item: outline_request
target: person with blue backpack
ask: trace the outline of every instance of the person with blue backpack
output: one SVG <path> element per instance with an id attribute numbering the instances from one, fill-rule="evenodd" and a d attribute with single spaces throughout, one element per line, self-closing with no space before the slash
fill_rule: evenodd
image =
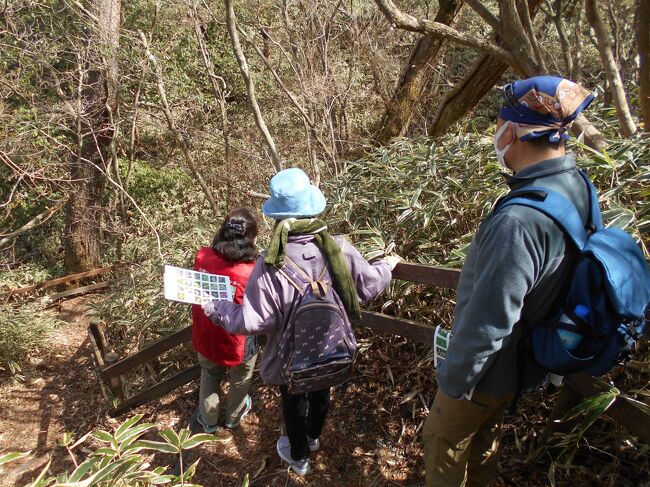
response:
<path id="1" fill-rule="evenodd" d="M 327 224 L 317 217 L 325 210 L 326 200 L 321 191 L 310 183 L 308 176 L 299 168 L 290 168 L 277 173 L 270 181 L 270 197 L 263 205 L 263 213 L 277 221 L 266 254 L 258 259 L 248 281 L 242 305 L 218 300 L 208 304 L 203 309 L 211 321 L 230 333 L 250 335 L 266 335 L 266 341 L 260 367 L 260 374 L 265 383 L 279 386 L 286 434 L 278 439 L 276 446 L 277 453 L 297 474 L 304 476 L 311 470 L 310 453 L 320 449 L 320 437 L 330 405 L 330 387 L 342 383 L 350 375 L 358 347 L 349 320 L 361 317 L 359 302 L 371 300 L 383 292 L 390 282 L 393 269 L 400 259 L 392 255 L 369 264 L 344 237 L 329 234 Z"/>
<path id="2" fill-rule="evenodd" d="M 620 354 L 642 331 L 644 310 L 650 300 L 650 280 L 647 264 L 635 241 L 623 231 L 603 228 L 595 189 L 585 174 L 577 168 L 573 155 L 564 149 L 571 124 L 595 97 L 576 83 L 559 77 L 539 76 L 507 84 L 503 89 L 503 105 L 498 115 L 494 144 L 499 163 L 514 174 L 505 176 L 511 192 L 499 201 L 490 215 L 482 222 L 472 242 L 459 281 L 452 333 L 446 358 L 437 368 L 438 390 L 423 429 L 427 486 L 487 486 L 494 474 L 504 412 L 515 397 L 542 385 L 550 372 L 559 375 L 581 371 L 602 375 L 614 366 Z"/>

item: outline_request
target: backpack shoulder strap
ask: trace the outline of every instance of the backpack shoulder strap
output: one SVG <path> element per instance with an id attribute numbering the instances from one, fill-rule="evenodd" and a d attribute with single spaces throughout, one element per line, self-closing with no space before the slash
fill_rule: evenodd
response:
<path id="1" fill-rule="evenodd" d="M 285 256 L 284 263 L 282 267 L 278 271 L 290 284 L 294 286 L 301 295 L 304 293 L 307 287 L 312 285 L 314 282 L 302 269 L 287 256 Z"/>
<path id="2" fill-rule="evenodd" d="M 578 172 L 583 179 L 587 187 L 590 203 L 590 209 L 588 221 L 589 225 L 593 232 L 603 229 L 603 224 L 596 189 L 585 172 L 579 169 Z"/>
<path id="3" fill-rule="evenodd" d="M 584 248 L 588 238 L 588 233 L 583 225 L 581 217 L 572 202 L 557 192 L 541 187 L 528 187 L 523 189 L 514 191 L 504 198 L 500 203 L 496 211 L 508 206 L 515 205 L 519 205 L 529 207 L 537 210 L 550 218 L 563 229 L 563 230 L 571 239 L 580 251 Z"/>

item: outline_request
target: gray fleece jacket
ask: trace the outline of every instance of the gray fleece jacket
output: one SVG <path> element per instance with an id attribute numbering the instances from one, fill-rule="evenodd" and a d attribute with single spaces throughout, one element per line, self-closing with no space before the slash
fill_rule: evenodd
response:
<path id="1" fill-rule="evenodd" d="M 281 373 L 278 355 L 279 335 L 297 297 L 297 290 L 277 270 L 266 265 L 262 256 L 257 261 L 248 281 L 242 305 L 224 301 L 213 301 L 205 306 L 204 311 L 211 321 L 231 333 L 247 335 L 266 335 L 267 339 L 263 350 L 260 368 L 260 374 L 265 383 L 273 385 L 284 385 L 286 381 Z M 391 278 L 391 266 L 384 259 L 369 264 L 352 244 L 341 238 L 343 253 L 353 278 L 360 301 L 368 301 L 378 296 L 389 285 Z M 315 243 L 313 235 L 290 235 L 286 250 L 287 256 L 314 279 L 319 276 L 326 262 L 322 252 Z"/>
<path id="2" fill-rule="evenodd" d="M 459 281 L 451 340 L 446 359 L 437 369 L 437 381 L 443 392 L 453 398 L 459 398 L 476 386 L 477 391 L 494 395 L 516 394 L 518 387 L 524 391 L 538 386 L 546 378 L 546 372 L 529 358 L 525 353 L 518 359 L 523 344 L 522 331 L 527 322 L 544 319 L 555 303 L 568 276 L 577 253 L 560 228 L 549 218 L 537 210 L 513 204 L 489 216 L 481 225 L 470 247 Z M 542 161 L 506 178 L 511 190 L 532 186 L 541 186 L 558 192 L 572 201 L 586 224 L 589 204 L 587 188 L 576 168 L 573 154 L 568 154 L 563 157 Z"/>

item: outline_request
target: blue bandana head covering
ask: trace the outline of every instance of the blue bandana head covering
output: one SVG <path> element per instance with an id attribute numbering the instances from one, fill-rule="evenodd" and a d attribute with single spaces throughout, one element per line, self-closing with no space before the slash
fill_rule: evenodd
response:
<path id="1" fill-rule="evenodd" d="M 503 89 L 504 105 L 499 113 L 499 118 L 516 123 L 517 136 L 523 141 L 545 137 L 551 142 L 555 143 L 569 139 L 568 130 L 581 111 L 588 107 L 595 96 L 583 87 L 569 80 L 563 78 L 550 76 L 538 76 L 505 85 Z"/>

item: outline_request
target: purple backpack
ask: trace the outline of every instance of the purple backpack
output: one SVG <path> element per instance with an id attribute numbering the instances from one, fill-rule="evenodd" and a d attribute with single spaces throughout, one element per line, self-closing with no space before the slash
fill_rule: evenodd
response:
<path id="1" fill-rule="evenodd" d="M 315 282 L 296 264 L 285 256 L 285 263 L 279 272 L 297 289 L 298 295 L 279 338 L 279 350 L 280 368 L 287 382 L 288 392 L 292 394 L 302 394 L 327 388 L 344 382 L 350 374 L 357 354 L 357 343 L 343 305 L 337 293 L 332 287 L 327 264 Z"/>

